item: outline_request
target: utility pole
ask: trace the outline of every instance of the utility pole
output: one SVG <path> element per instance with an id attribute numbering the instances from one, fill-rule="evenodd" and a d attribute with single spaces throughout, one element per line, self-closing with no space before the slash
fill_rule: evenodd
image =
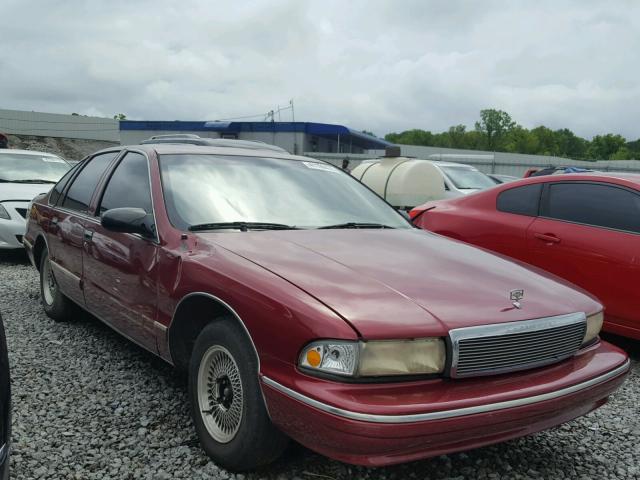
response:
<path id="1" fill-rule="evenodd" d="M 298 153 L 297 137 L 297 133 L 295 121 L 295 117 L 294 104 L 293 99 L 291 99 L 290 102 L 292 112 L 292 116 L 294 133 L 294 151 L 293 153 L 297 155 Z"/>

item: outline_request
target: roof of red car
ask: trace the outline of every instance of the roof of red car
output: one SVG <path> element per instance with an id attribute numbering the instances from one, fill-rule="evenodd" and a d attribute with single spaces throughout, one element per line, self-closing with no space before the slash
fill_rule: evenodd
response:
<path id="1" fill-rule="evenodd" d="M 500 185 L 503 187 L 513 186 L 522 184 L 533 183 L 557 181 L 559 180 L 566 181 L 590 181 L 588 180 L 606 181 L 614 179 L 622 180 L 626 182 L 631 182 L 640 185 L 640 173 L 622 172 L 587 172 L 583 173 L 575 173 L 548 175 L 524 178 L 513 182 L 506 183 Z"/>
<path id="2" fill-rule="evenodd" d="M 268 149 L 250 149 L 231 147 L 206 146 L 187 144 L 180 144 L 160 143 L 158 144 L 151 144 L 129 145 L 104 149 L 103 151 L 111 151 L 124 149 L 139 150 L 146 152 L 154 152 L 160 155 L 185 154 L 204 154 L 215 155 L 260 157 L 277 158 L 300 161 L 315 162 L 323 163 L 322 161 L 311 158 Z"/>

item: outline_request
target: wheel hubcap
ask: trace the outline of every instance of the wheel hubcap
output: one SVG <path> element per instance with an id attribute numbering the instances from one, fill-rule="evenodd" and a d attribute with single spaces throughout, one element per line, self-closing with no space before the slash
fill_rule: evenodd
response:
<path id="1" fill-rule="evenodd" d="M 44 269 L 42 273 L 42 280 L 44 301 L 45 301 L 47 305 L 52 305 L 54 300 L 55 295 L 57 291 L 57 283 L 54 276 L 50 265 L 50 261 L 47 260 L 44 264 Z"/>
<path id="2" fill-rule="evenodd" d="M 227 349 L 217 345 L 209 348 L 203 357 L 198 371 L 198 401 L 202 419 L 210 435 L 217 441 L 221 443 L 227 443 L 234 438 L 241 424 L 243 409 L 243 395 L 242 384 L 239 370 L 235 361 Z"/>

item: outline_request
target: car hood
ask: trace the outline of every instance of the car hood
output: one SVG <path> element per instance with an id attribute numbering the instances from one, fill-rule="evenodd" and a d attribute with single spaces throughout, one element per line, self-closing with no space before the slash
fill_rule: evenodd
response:
<path id="1" fill-rule="evenodd" d="M 593 314 L 600 306 L 593 299 L 552 278 L 532 271 L 522 266 L 469 245 L 417 229 L 395 230 L 333 230 L 261 231 L 234 233 L 203 233 L 201 238 L 259 265 L 295 285 L 326 305 L 347 321 L 365 338 L 412 338 L 444 335 L 453 328 L 523 320 L 582 311 Z M 514 308 L 509 293 L 515 289 L 525 289 L 521 309 Z"/>
<path id="2" fill-rule="evenodd" d="M 25 201 L 30 201 L 40 194 L 48 192 L 53 186 L 53 184 L 32 184 L 10 183 L 0 183 L 0 201 L 16 200 Z"/>

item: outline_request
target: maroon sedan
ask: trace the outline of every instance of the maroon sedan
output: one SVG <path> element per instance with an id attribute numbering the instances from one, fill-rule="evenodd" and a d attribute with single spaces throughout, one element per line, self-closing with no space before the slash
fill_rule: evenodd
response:
<path id="1" fill-rule="evenodd" d="M 598 301 L 558 281 L 478 249 L 416 229 L 375 194 L 347 174 L 323 162 L 274 150 L 170 144 L 152 144 L 104 150 L 84 160 L 48 193 L 34 200 L 24 244 L 40 272 L 43 308 L 55 321 L 68 318 L 75 303 L 138 344 L 188 372 L 190 399 L 195 427 L 205 451 L 218 463 L 233 470 L 251 469 L 276 459 L 290 438 L 330 457 L 357 464 L 384 465 L 468 449 L 524 435 L 565 422 L 599 407 L 623 381 L 630 365 L 624 352 L 598 338 L 603 311 Z"/>
<path id="2" fill-rule="evenodd" d="M 411 213 L 417 226 L 474 244 L 523 261 L 557 275 L 588 291 L 602 301 L 605 306 L 604 330 L 640 340 L 640 307 L 638 303 L 640 276 L 640 174 L 616 174 L 587 173 L 533 177 L 449 202 L 432 202 L 417 208 Z"/>

